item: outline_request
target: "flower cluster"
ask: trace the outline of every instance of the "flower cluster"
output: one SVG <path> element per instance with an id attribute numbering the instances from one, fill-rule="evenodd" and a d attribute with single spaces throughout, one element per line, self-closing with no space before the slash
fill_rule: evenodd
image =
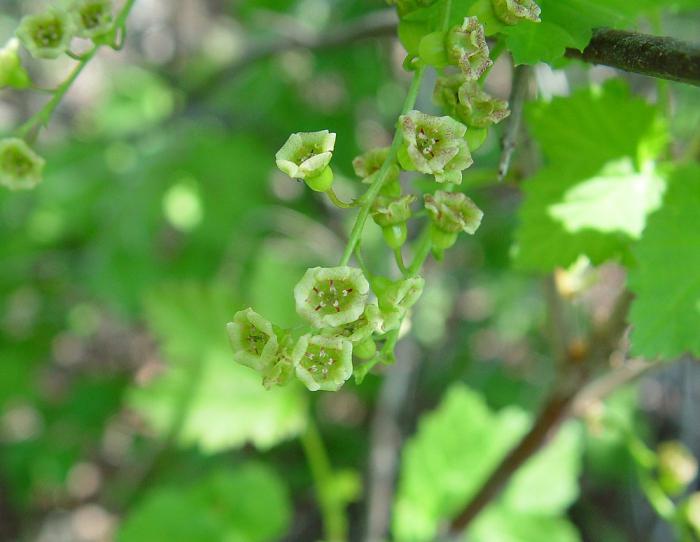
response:
<path id="1" fill-rule="evenodd" d="M 279 328 L 250 308 L 238 312 L 227 326 L 230 342 L 237 362 L 261 373 L 265 387 L 287 384 L 293 373 L 310 390 L 336 391 L 349 379 L 353 372 L 353 355 L 360 359 L 370 359 L 376 352 L 375 336 L 394 328 L 418 298 L 422 289 L 422 279 L 412 279 L 403 286 L 399 283 L 374 288 L 379 302 L 369 302 L 370 285 L 361 270 L 347 266 L 329 268 L 309 268 L 293 291 L 298 314 L 311 325 L 313 330 L 295 338 L 293 331 Z M 420 282 L 420 288 L 416 290 L 415 281 Z"/>
<path id="2" fill-rule="evenodd" d="M 438 78 L 436 84 L 434 92 L 434 100 L 439 105 L 451 116 L 471 128 L 482 129 L 498 123 L 509 116 L 510 112 L 506 101 L 492 97 L 475 82 L 461 74 L 457 74 Z"/>
<path id="3" fill-rule="evenodd" d="M 107 37 L 113 30 L 113 9 L 111 0 L 75 0 L 66 8 L 53 7 L 43 12 L 25 16 L 21 21 L 16 34 L 24 46 L 34 58 L 49 59 L 54 59 L 67 52 L 74 37 L 79 37 L 101 42 L 108 41 Z"/>

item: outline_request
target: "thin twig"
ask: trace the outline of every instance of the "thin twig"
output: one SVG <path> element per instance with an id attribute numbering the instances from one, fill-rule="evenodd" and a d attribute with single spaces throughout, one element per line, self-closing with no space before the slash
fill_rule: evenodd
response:
<path id="1" fill-rule="evenodd" d="M 511 112 L 503 139 L 503 147 L 498 169 L 498 182 L 503 181 L 509 170 L 513 154 L 515 150 L 522 122 L 523 111 L 528 92 L 530 77 L 532 70 L 531 66 L 521 65 L 514 69 L 513 81 L 510 100 L 510 106 Z"/>
<path id="2" fill-rule="evenodd" d="M 591 334 L 588 341 L 588 349 L 583 359 L 569 356 L 566 364 L 562 364 L 562 373 L 529 431 L 492 472 L 472 499 L 452 521 L 451 531 L 456 534 L 463 532 L 486 506 L 497 496 L 516 471 L 541 448 L 543 444 L 554 436 L 561 423 L 569 414 L 570 408 L 580 389 L 584 386 L 592 372 L 605 364 L 616 347 L 626 327 L 625 320 L 632 297 L 624 291 L 607 322 Z"/>

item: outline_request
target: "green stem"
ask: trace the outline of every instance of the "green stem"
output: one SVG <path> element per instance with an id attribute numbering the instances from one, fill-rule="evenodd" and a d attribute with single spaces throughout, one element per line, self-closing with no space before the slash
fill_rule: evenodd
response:
<path id="1" fill-rule="evenodd" d="M 313 420 L 309 419 L 306 431 L 301 435 L 301 441 L 312 476 L 319 505 L 322 515 L 326 542 L 341 542 L 347 540 L 347 522 L 342 501 L 335 497 L 333 485 L 333 471 L 319 431 Z"/>
<path id="2" fill-rule="evenodd" d="M 51 99 L 36 113 L 20 126 L 16 130 L 16 135 L 21 138 L 32 139 L 37 135 L 30 133 L 37 128 L 37 133 L 40 128 L 48 124 L 55 110 L 78 77 L 90 61 L 102 46 L 102 43 L 97 43 L 88 52 L 82 55 L 77 55 L 70 52 L 67 55 L 79 61 L 66 80 L 53 91 Z M 115 32 L 119 29 L 124 31 L 127 18 L 136 0 L 127 0 L 117 16 L 113 27 Z"/>
<path id="3" fill-rule="evenodd" d="M 379 170 L 374 181 L 361 200 L 361 206 L 339 265 L 343 266 L 348 264 L 356 246 L 362 235 L 366 221 L 370 213 L 370 209 L 383 186 L 391 166 L 395 163 L 398 151 L 403 141 L 401 131 L 397 129 L 395 133 L 393 141 L 386 159 Z M 412 81 L 400 115 L 404 115 L 414 108 L 424 73 L 424 66 L 419 66 L 414 73 Z"/>
<path id="4" fill-rule="evenodd" d="M 447 32 L 449 29 L 450 18 L 452 7 L 452 0 L 446 0 L 445 5 L 445 10 L 443 15 L 442 28 L 442 32 Z"/>
<path id="5" fill-rule="evenodd" d="M 342 209 L 346 209 L 355 207 L 356 203 L 355 202 L 349 203 L 345 202 L 339 198 L 335 192 L 332 187 L 326 192 L 326 194 L 331 202 L 337 207 Z"/>
<path id="6" fill-rule="evenodd" d="M 33 129 L 47 125 L 56 108 L 88 63 L 95 55 L 101 46 L 97 45 L 90 50 L 78 63 L 65 81 L 60 86 L 55 89 L 51 98 L 43 107 L 16 130 L 18 136 L 24 138 L 28 136 Z"/>
<path id="7" fill-rule="evenodd" d="M 401 248 L 397 248 L 393 250 L 394 254 L 395 260 L 397 266 L 400 271 L 404 276 L 408 274 L 408 270 L 404 262 Z"/>

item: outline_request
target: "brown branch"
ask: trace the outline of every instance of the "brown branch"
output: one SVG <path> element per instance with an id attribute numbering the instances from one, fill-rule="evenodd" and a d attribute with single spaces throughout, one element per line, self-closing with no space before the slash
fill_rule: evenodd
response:
<path id="1" fill-rule="evenodd" d="M 659 37 L 633 32 L 603 28 L 595 30 L 589 45 L 582 52 L 572 49 L 567 50 L 567 57 L 580 59 L 589 63 L 605 65 L 633 73 L 700 86 L 700 45 L 687 43 L 670 37 Z"/>
<path id="2" fill-rule="evenodd" d="M 477 516 L 501 491 L 516 471 L 525 463 L 550 439 L 554 436 L 561 423 L 569 414 L 571 406 L 592 373 L 605 364 L 616 347 L 626 327 L 625 320 L 632 297 L 626 291 L 620 297 L 613 312 L 606 323 L 592 333 L 587 342 L 588 348 L 583 357 L 580 357 L 581 349 L 577 348 L 567 353 L 562 365 L 562 373 L 528 433 L 520 441 L 505 457 L 486 480 L 471 500 L 452 522 L 450 528 L 453 533 L 458 534 L 465 530 Z"/>

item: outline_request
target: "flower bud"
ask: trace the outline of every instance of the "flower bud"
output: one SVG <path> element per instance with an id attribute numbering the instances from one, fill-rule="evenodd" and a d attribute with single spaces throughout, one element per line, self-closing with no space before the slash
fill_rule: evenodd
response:
<path id="1" fill-rule="evenodd" d="M 382 229 L 385 240 L 390 247 L 395 249 L 401 247 L 405 243 L 407 236 L 407 228 L 406 223 L 410 218 L 412 214 L 411 209 L 411 205 L 415 200 L 415 195 L 405 195 L 405 196 L 394 198 L 384 196 L 380 196 L 376 199 L 371 211 L 373 219 Z"/>
<path id="2" fill-rule="evenodd" d="M 301 281 L 297 284 L 294 290 L 297 313 L 317 328 L 338 327 L 357 321 L 364 312 L 369 291 L 369 285 L 360 269 L 344 266 L 329 268 L 323 268 L 319 267 L 308 269 Z"/>
<path id="3" fill-rule="evenodd" d="M 469 197 L 462 193 L 438 191 L 433 195 L 428 194 L 424 196 L 425 206 L 436 229 L 443 232 L 456 234 L 463 231 L 470 234 L 474 234 L 480 225 L 484 214 Z"/>
<path id="4" fill-rule="evenodd" d="M 227 330 L 235 361 L 262 373 L 271 367 L 279 351 L 279 339 L 273 328 L 272 323 L 257 313 L 251 307 L 235 314 L 232 322 L 227 323 Z"/>
<path id="5" fill-rule="evenodd" d="M 425 280 L 421 277 L 412 277 L 397 281 L 392 281 L 383 277 L 375 277 L 373 284 L 374 291 L 377 296 L 380 310 L 384 321 L 384 331 L 387 331 L 398 328 L 409 309 L 416 303 L 422 294 L 425 284 Z"/>
<path id="6" fill-rule="evenodd" d="M 314 190 L 324 192 L 329 189 L 333 179 L 329 166 L 331 160 L 337 134 L 324 130 L 316 132 L 292 134 L 276 155 L 276 164 L 281 171 L 293 178 L 303 180 Z"/>
<path id="7" fill-rule="evenodd" d="M 389 147 L 371 149 L 353 160 L 353 168 L 357 176 L 361 178 L 363 183 L 372 185 L 376 178 L 376 175 L 388 157 L 390 149 Z M 400 171 L 398 166 L 395 162 L 390 165 L 380 194 L 390 196 L 396 196 L 400 195 L 400 188 L 399 179 Z"/>
<path id="8" fill-rule="evenodd" d="M 678 441 L 662 442 L 657 449 L 657 472 L 659 483 L 666 493 L 674 496 L 682 493 L 695 478 L 698 472 L 698 465 L 697 461 L 690 450 Z"/>
<path id="9" fill-rule="evenodd" d="M 17 36 L 33 57 L 45 59 L 55 59 L 68 49 L 75 30 L 72 19 L 65 11 L 58 9 L 50 9 L 45 12 L 39 14 L 26 16 L 22 19 L 17 30 Z"/>
<path id="10" fill-rule="evenodd" d="M 527 20 L 538 23 L 541 22 L 540 16 L 541 12 L 540 8 L 534 0 L 492 0 L 493 9 L 497 17 L 504 23 L 510 25 L 514 25 L 523 20 Z"/>
<path id="11" fill-rule="evenodd" d="M 0 140 L 0 185 L 5 186 L 11 190 L 31 189 L 41 182 L 45 160 L 32 150 L 23 139 L 16 138 L 8 138 Z"/>
<path id="12" fill-rule="evenodd" d="M 303 382 L 310 391 L 336 391 L 348 380 L 353 371 L 352 360 L 352 343 L 348 340 L 338 337 L 330 337 L 308 334 L 301 337 L 297 343 L 292 353 L 292 359 L 297 377 Z"/>
<path id="13" fill-rule="evenodd" d="M 448 114 L 471 128 L 486 128 L 503 120 L 510 114 L 507 102 L 494 98 L 487 93 L 475 82 L 468 79 L 462 73 L 450 76 L 438 78 L 434 92 L 434 101 L 443 107 Z"/>
<path id="14" fill-rule="evenodd" d="M 467 127 L 449 116 L 437 117 L 425 114 L 418 111 L 412 111 L 400 117 L 399 124 L 403 137 L 403 146 L 400 155 L 402 165 L 410 169 L 434 175 L 437 182 L 461 183 L 463 170 L 469 167 L 473 161 L 464 137 Z"/>
<path id="15" fill-rule="evenodd" d="M 90 39 L 95 39 L 105 35 L 112 30 L 113 20 L 113 8 L 111 0 L 76 0 L 72 6 L 76 28 L 76 34 L 80 37 Z"/>
<path id="16" fill-rule="evenodd" d="M 453 64 L 458 65 L 465 76 L 473 81 L 479 79 L 493 64 L 486 41 L 483 27 L 476 17 L 466 17 L 461 25 L 453 27 L 448 32 L 446 38 L 446 51 L 449 61 Z"/>
<path id="17" fill-rule="evenodd" d="M 21 64 L 21 61 L 18 53 L 19 45 L 17 38 L 13 38 L 8 41 L 4 48 L 0 49 L 0 89 L 10 87 L 20 89 L 27 88 L 30 84 L 30 79 L 28 74 Z"/>

